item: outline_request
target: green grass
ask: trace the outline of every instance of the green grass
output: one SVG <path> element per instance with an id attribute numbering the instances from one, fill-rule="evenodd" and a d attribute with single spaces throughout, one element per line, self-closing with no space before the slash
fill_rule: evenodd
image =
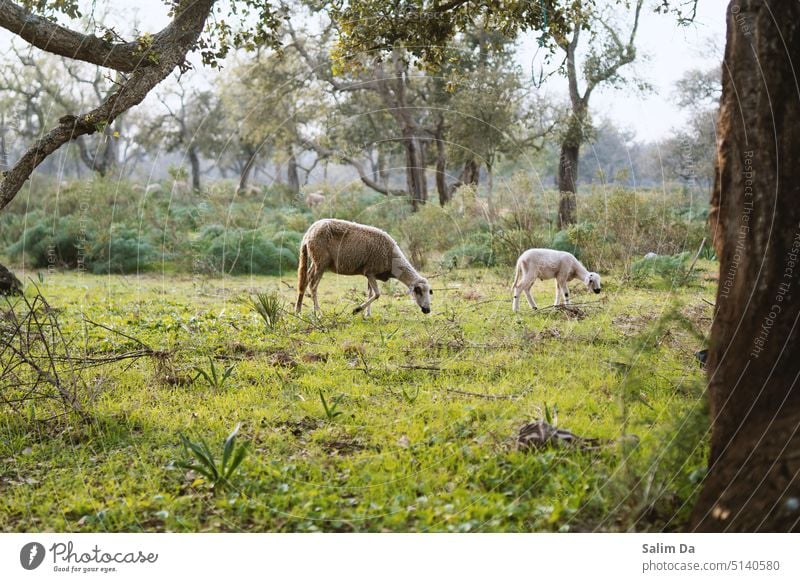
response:
<path id="1" fill-rule="evenodd" d="M 423 317 L 400 284 L 387 284 L 369 319 L 348 314 L 364 294 L 364 278 L 325 276 L 320 287 L 321 319 L 313 318 L 308 299 L 301 319 L 288 313 L 269 331 L 246 299 L 256 292 L 278 288 L 287 305 L 293 304 L 293 277 L 203 279 L 177 275 L 95 276 L 72 273 L 46 275 L 40 289 L 61 314 L 65 330 L 94 352 L 115 353 L 138 347 L 131 341 L 102 329 L 84 329 L 80 313 L 171 354 L 165 365 L 148 358 L 96 368 L 89 379 L 97 394 L 90 423 L 43 423 L 0 409 L 0 531 L 605 531 L 678 529 L 686 518 L 707 454 L 701 372 L 693 355 L 700 343 L 679 320 L 669 320 L 656 330 L 656 321 L 677 300 L 679 313 L 703 334 L 708 329 L 714 292 L 713 263 L 700 261 L 701 277 L 692 286 L 674 291 L 633 289 L 604 274 L 604 294 L 595 296 L 573 281 L 573 301 L 585 311 L 583 319 L 554 309 L 511 311 L 510 269 L 453 271 L 434 278 L 433 314 Z M 178 467 L 189 460 L 179 435 L 217 447 L 240 421 L 239 439 L 250 451 L 222 496 L 197 473 Z M 558 425 L 581 436 L 616 439 L 626 433 L 639 437 L 594 453 L 573 450 L 519 451 L 513 446 L 519 426 L 544 417 L 545 406 L 558 408 Z M 209 357 L 220 371 L 235 363 L 235 372 L 217 387 L 196 377 L 195 367 L 209 369 Z M 553 301 L 552 281 L 534 287 L 540 307 Z"/>

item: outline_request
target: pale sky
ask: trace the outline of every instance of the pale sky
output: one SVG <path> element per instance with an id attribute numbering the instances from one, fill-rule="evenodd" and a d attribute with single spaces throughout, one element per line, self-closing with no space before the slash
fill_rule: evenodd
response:
<path id="1" fill-rule="evenodd" d="M 632 89 L 596 91 L 592 98 L 591 107 L 594 117 L 609 117 L 618 125 L 634 130 L 638 140 L 647 141 L 656 140 L 669 135 L 672 129 L 684 124 L 683 114 L 674 104 L 674 83 L 688 70 L 709 68 L 718 64 L 724 47 L 726 0 L 699 0 L 696 22 L 690 26 L 678 27 L 674 16 L 653 14 L 651 9 L 656 0 L 649 0 L 643 13 L 637 38 L 637 62 L 632 65 L 637 77 L 652 84 L 654 92 L 643 95 Z M 121 33 L 130 30 L 135 22 L 140 30 L 155 32 L 168 22 L 165 6 L 161 0 L 138 0 L 134 5 L 124 0 L 96 1 L 97 10 L 102 11 L 104 6 L 109 6 L 107 21 L 113 23 Z M 521 40 L 519 59 L 525 70 L 530 70 L 536 50 L 535 33 L 529 33 Z M 552 76 L 547 85 L 548 93 L 562 96 L 566 94 L 564 80 Z M 210 80 L 216 73 L 198 66 L 196 73 Z M 8 42 L 9 35 L 4 34 L 0 36 L 0 46 Z M 717 54 L 709 47 L 715 44 L 717 48 Z"/>

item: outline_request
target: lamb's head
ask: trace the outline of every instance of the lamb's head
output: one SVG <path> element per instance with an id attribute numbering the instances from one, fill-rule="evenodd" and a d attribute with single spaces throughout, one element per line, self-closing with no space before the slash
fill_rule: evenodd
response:
<path id="1" fill-rule="evenodd" d="M 601 279 L 599 274 L 594 272 L 589 272 L 584 282 L 590 290 L 594 291 L 594 293 L 599 294 L 601 291 Z"/>
<path id="2" fill-rule="evenodd" d="M 411 295 L 424 314 L 429 314 L 431 310 L 430 305 L 431 297 L 433 293 L 429 283 L 426 279 L 422 278 L 413 283 L 409 288 Z"/>

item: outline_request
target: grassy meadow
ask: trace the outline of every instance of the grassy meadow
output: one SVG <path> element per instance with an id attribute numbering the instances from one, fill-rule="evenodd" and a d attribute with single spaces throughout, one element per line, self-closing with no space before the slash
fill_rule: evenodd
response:
<path id="1" fill-rule="evenodd" d="M 641 531 L 678 529 L 687 516 L 705 465 L 707 419 L 703 404 L 703 374 L 694 355 L 710 325 L 716 282 L 716 263 L 701 258 L 690 281 L 680 285 L 635 282 L 629 270 L 604 270 L 602 295 L 590 294 L 578 280 L 570 284 L 575 310 L 552 309 L 554 282 L 538 282 L 533 289 L 540 309 L 534 313 L 523 301 L 519 315 L 511 311 L 510 285 L 513 266 L 425 268 L 435 289 L 432 315 L 422 315 L 398 283 L 388 282 L 369 319 L 349 313 L 365 294 L 365 279 L 327 274 L 320 285 L 321 318 L 313 317 L 308 298 L 301 318 L 291 313 L 296 276 L 220 276 L 152 271 L 126 275 L 93 275 L 70 271 L 30 273 L 25 296 L 35 294 L 34 281 L 55 312 L 74 353 L 102 362 L 81 372 L 88 418 L 52 417 L 59 407 L 48 399 L 0 408 L 0 531 L 416 531 Z M 180 438 L 207 442 L 214 456 L 221 457 L 224 439 L 241 422 L 235 445 L 247 445 L 247 454 L 225 487 L 214 487 L 200 472 L 180 466 L 191 458 Z M 597 451 L 564 446 L 527 451 L 515 446 L 519 428 L 544 417 L 577 435 L 605 440 Z M 254 292 L 276 291 L 285 309 L 271 329 L 249 303 Z M 146 346 L 153 354 L 102 364 L 104 357 L 136 352 Z"/>

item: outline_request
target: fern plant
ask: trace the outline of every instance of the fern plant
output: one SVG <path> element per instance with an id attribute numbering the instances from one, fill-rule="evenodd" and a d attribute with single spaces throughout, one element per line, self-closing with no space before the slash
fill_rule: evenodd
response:
<path id="1" fill-rule="evenodd" d="M 184 435 L 179 435 L 185 450 L 195 460 L 177 462 L 177 466 L 194 471 L 205 477 L 212 487 L 215 493 L 221 491 L 230 484 L 231 480 L 247 454 L 247 444 L 236 445 L 236 437 L 242 424 L 238 422 L 234 429 L 224 441 L 221 459 L 217 459 L 204 440 L 194 442 Z"/>
<path id="2" fill-rule="evenodd" d="M 256 312 L 264 322 L 268 329 L 274 329 L 280 320 L 283 312 L 283 301 L 277 291 L 265 293 L 258 293 L 250 297 L 250 303 Z"/>

